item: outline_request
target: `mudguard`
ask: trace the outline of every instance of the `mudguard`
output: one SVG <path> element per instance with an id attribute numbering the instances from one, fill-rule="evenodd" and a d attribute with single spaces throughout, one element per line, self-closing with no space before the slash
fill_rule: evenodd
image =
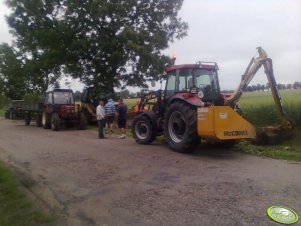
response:
<path id="1" fill-rule="evenodd" d="M 204 103 L 197 95 L 189 93 L 177 93 L 171 98 L 170 102 L 174 102 L 176 100 L 180 100 L 188 103 L 194 106 L 201 107 L 205 106 L 204 105 Z"/>

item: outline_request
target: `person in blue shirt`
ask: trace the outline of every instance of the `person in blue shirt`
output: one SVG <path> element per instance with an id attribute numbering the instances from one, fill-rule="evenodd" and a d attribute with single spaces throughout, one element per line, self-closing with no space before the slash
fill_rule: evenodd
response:
<path id="1" fill-rule="evenodd" d="M 116 108 L 114 103 L 112 99 L 109 99 L 107 103 L 104 108 L 105 112 L 105 117 L 107 125 L 106 126 L 106 133 L 108 133 L 107 129 L 108 131 L 108 128 L 111 135 L 113 132 L 113 128 L 114 118 L 116 110 Z"/>

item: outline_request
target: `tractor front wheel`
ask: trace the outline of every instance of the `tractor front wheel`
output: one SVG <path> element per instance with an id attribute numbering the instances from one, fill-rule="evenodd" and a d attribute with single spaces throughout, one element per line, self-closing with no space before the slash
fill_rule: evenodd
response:
<path id="1" fill-rule="evenodd" d="M 183 102 L 176 102 L 171 104 L 167 111 L 165 119 L 165 127 L 164 129 L 166 138 L 169 145 L 174 151 L 185 153 L 192 152 L 193 150 L 198 144 L 200 140 L 197 133 L 197 112 L 195 107 Z"/>
<path id="2" fill-rule="evenodd" d="M 149 117 L 143 115 L 139 115 L 135 117 L 135 118 L 132 125 L 132 133 L 134 138 L 137 143 L 142 144 L 151 144 L 156 138 L 156 134 L 154 130 L 154 128 Z"/>

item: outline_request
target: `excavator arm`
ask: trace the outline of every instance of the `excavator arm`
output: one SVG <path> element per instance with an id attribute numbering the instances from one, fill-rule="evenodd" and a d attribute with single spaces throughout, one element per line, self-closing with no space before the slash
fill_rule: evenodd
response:
<path id="1" fill-rule="evenodd" d="M 277 86 L 274 75 L 273 70 L 272 60 L 268 57 L 266 52 L 260 47 L 257 48 L 259 55 L 257 58 L 252 58 L 245 72 L 242 76 L 241 81 L 239 85 L 232 95 L 226 99 L 225 104 L 234 107 L 239 100 L 245 90 L 259 69 L 263 66 L 272 94 L 276 108 L 279 114 L 281 123 L 280 126 L 274 127 L 266 127 L 273 132 L 277 130 L 292 131 L 293 125 L 291 121 L 288 117 L 284 110 L 279 92 Z"/>

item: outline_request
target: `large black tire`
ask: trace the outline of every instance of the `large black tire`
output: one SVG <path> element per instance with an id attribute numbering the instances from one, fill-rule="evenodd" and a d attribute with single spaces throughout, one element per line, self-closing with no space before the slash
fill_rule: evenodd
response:
<path id="1" fill-rule="evenodd" d="M 37 113 L 36 119 L 36 123 L 37 127 L 41 127 L 42 125 L 42 115 L 39 113 Z"/>
<path id="2" fill-rule="evenodd" d="M 139 115 L 134 118 L 132 126 L 132 133 L 134 138 L 137 143 L 142 144 L 151 144 L 156 138 L 156 133 L 153 126 L 150 118 L 144 115 Z"/>
<path id="3" fill-rule="evenodd" d="M 50 119 L 51 121 L 50 114 L 47 112 L 43 112 L 42 115 L 42 125 L 44 129 L 50 129 L 51 127 L 51 123 Z"/>
<path id="4" fill-rule="evenodd" d="M 86 115 L 82 112 L 79 112 L 77 117 L 77 121 L 76 125 L 77 129 L 81 130 L 85 130 L 86 128 L 87 123 L 87 119 Z"/>
<path id="5" fill-rule="evenodd" d="M 197 111 L 196 107 L 190 105 L 184 102 L 176 102 L 171 104 L 167 111 L 165 119 L 164 132 L 168 143 L 171 148 L 175 151 L 183 153 L 188 153 L 193 151 L 195 147 L 199 144 L 200 139 L 197 133 Z"/>
<path id="6" fill-rule="evenodd" d="M 60 128 L 60 119 L 58 113 L 55 112 L 51 114 L 51 129 L 54 131 L 58 131 Z"/>

